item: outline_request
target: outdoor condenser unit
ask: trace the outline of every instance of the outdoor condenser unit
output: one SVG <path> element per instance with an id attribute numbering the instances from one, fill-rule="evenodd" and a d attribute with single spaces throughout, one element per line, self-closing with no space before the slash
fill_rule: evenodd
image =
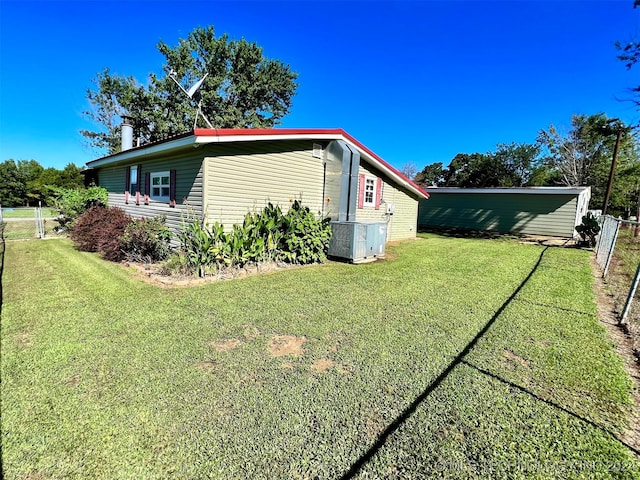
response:
<path id="1" fill-rule="evenodd" d="M 387 233 L 387 223 L 383 222 L 374 222 L 335 221 L 331 222 L 332 232 L 332 237 L 330 241 L 328 255 L 332 257 L 349 260 L 354 263 L 361 263 L 375 260 L 379 257 L 384 256 Z"/>

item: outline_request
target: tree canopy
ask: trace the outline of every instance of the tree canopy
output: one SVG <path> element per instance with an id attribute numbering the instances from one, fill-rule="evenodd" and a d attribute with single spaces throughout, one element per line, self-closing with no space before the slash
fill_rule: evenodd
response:
<path id="1" fill-rule="evenodd" d="M 60 170 L 51 167 L 45 168 L 35 160 L 21 160 L 17 161 L 10 159 L 0 163 L 0 206 L 9 207 L 37 205 L 38 201 L 46 204 L 49 197 L 57 188 L 71 189 L 84 187 L 84 180 L 79 167 L 72 163 L 67 164 L 64 169 Z"/>
<path id="2" fill-rule="evenodd" d="M 457 153 L 446 168 L 439 162 L 427 165 L 413 177 L 422 186 L 478 188 L 486 187 L 565 186 L 590 186 L 592 190 L 591 208 L 602 208 L 617 135 L 620 131 L 620 140 L 614 182 L 609 205 L 619 214 L 640 216 L 640 152 L 631 127 L 616 119 L 610 119 L 603 113 L 592 115 L 573 115 L 569 130 L 564 132 L 552 125 L 546 130 L 540 130 L 535 144 L 517 143 L 499 144 L 494 151 L 483 153 Z"/>
<path id="3" fill-rule="evenodd" d="M 553 124 L 546 130 L 541 130 L 538 137 L 539 143 L 543 146 L 545 154 L 544 162 L 555 171 L 560 184 L 568 186 L 592 186 L 592 207 L 597 208 L 602 207 L 618 131 L 622 132 L 617 161 L 616 176 L 621 181 L 613 185 L 617 191 L 621 188 L 623 174 L 632 175 L 635 170 L 632 166 L 640 161 L 636 144 L 630 127 L 617 119 L 611 119 L 602 113 L 592 115 L 573 115 L 570 130 L 563 135 Z"/>
<path id="4" fill-rule="evenodd" d="M 439 162 L 425 166 L 415 177 L 416 182 L 424 186 L 449 186 L 469 188 L 480 187 L 517 187 L 530 185 L 531 181 L 538 178 L 534 175 L 539 167 L 539 146 L 535 144 L 523 144 L 511 143 L 509 144 L 499 144 L 494 152 L 468 154 L 464 153 L 457 154 L 451 161 L 448 167 L 444 168 L 442 162 Z"/>
<path id="5" fill-rule="evenodd" d="M 85 130 L 81 132 L 90 146 L 105 149 L 111 154 L 120 150 L 119 129 L 122 115 L 130 117 L 136 137 L 143 143 L 156 141 L 189 131 L 197 126 L 197 105 L 200 101 L 202 112 L 216 128 L 268 128 L 277 125 L 290 110 L 297 86 L 296 80 L 298 75 L 282 62 L 265 57 L 261 47 L 244 39 L 232 40 L 225 34 L 216 38 L 213 26 L 195 29 L 173 47 L 162 41 L 157 44 L 158 51 L 164 56 L 163 74 L 150 73 L 145 86 L 133 77 L 114 74 L 106 67 L 94 80 L 95 88 L 86 91 L 90 108 L 83 114 L 100 127 L 97 131 Z M 187 97 L 176 81 L 186 90 L 207 75 L 193 98 Z"/>

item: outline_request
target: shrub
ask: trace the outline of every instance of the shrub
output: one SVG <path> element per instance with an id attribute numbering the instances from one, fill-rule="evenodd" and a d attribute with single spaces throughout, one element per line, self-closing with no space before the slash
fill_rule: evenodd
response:
<path id="1" fill-rule="evenodd" d="M 230 264 L 230 245 L 228 237 L 224 232 L 223 226 L 216 222 L 210 229 L 197 218 L 193 218 L 184 223 L 183 221 L 183 227 L 178 236 L 182 250 L 186 258 L 187 263 L 193 271 L 201 277 L 205 275 L 207 267 L 218 267 L 224 264 Z"/>
<path id="2" fill-rule="evenodd" d="M 591 212 L 587 212 L 587 214 L 582 217 L 582 223 L 574 228 L 582 238 L 582 242 L 586 244 L 591 247 L 596 245 L 597 236 L 600 231 L 600 226 L 597 219 Z"/>
<path id="3" fill-rule="evenodd" d="M 169 255 L 167 259 L 162 263 L 159 271 L 161 275 L 186 275 L 194 273 L 193 267 L 188 264 L 187 256 L 181 252 L 176 252 Z"/>
<path id="4" fill-rule="evenodd" d="M 93 186 L 85 189 L 75 189 L 55 188 L 52 200 L 55 207 L 59 212 L 58 221 L 59 225 L 55 231 L 63 232 L 69 230 L 73 221 L 86 211 L 93 207 L 106 207 L 107 203 L 107 190 L 104 188 Z"/>
<path id="5" fill-rule="evenodd" d="M 218 269 L 224 266 L 236 266 L 241 267 L 249 263 L 258 263 L 263 261 L 276 260 L 299 264 L 305 264 L 325 261 L 331 233 L 328 219 L 320 220 L 309 209 L 296 200 L 285 216 L 280 208 L 269 203 L 260 213 L 247 213 L 242 225 L 234 225 L 232 231 L 226 234 L 222 225 L 216 222 L 213 226 L 208 227 L 195 217 L 182 224 L 183 228 L 178 235 L 183 253 L 190 268 L 200 276 L 204 276 L 208 269 Z"/>
<path id="6" fill-rule="evenodd" d="M 109 208 L 99 207 L 92 207 L 77 218 L 71 229 L 70 236 L 80 251 L 99 252 L 106 260 L 119 261 L 125 257 L 121 247 L 120 240 L 132 219 L 121 209 L 114 207 Z"/>
<path id="7" fill-rule="evenodd" d="M 281 255 L 284 260 L 291 263 L 306 264 L 325 261 L 329 243 L 332 232 L 328 219 L 317 219 L 307 206 L 304 207 L 297 199 L 283 218 L 282 235 L 280 242 Z"/>
<path id="8" fill-rule="evenodd" d="M 120 244 L 126 258 L 131 261 L 150 263 L 160 261 L 166 259 L 170 253 L 170 248 L 169 243 L 171 239 L 171 231 L 165 224 L 167 218 L 163 216 L 144 219 L 134 219 L 127 226 L 123 235 L 120 239 Z"/>

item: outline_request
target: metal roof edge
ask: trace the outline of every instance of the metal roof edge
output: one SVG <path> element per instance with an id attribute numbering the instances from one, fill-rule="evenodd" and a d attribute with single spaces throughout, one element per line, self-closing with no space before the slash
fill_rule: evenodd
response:
<path id="1" fill-rule="evenodd" d="M 427 191 L 432 194 L 443 193 L 476 194 L 484 194 L 488 193 L 501 194 L 580 194 L 585 191 L 590 191 L 591 186 L 567 187 L 561 187 L 546 186 L 542 187 L 496 187 L 474 188 L 446 187 L 427 187 Z"/>
<path id="2" fill-rule="evenodd" d="M 275 129 L 195 129 L 190 132 L 168 139 L 145 145 L 109 155 L 86 163 L 87 169 L 94 168 L 144 157 L 189 146 L 196 146 L 212 143 L 221 143 L 247 141 L 290 140 L 294 139 L 343 140 L 353 145 L 371 163 L 379 168 L 399 184 L 421 197 L 428 199 L 429 193 L 408 178 L 352 136 L 342 129 L 337 128 L 329 129 L 299 129 L 287 128 Z"/>

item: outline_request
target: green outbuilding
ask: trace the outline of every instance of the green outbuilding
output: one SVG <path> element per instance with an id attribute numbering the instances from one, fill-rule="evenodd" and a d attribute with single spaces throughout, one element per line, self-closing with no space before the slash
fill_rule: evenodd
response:
<path id="1" fill-rule="evenodd" d="M 450 228 L 573 238 L 578 237 L 574 227 L 580 224 L 587 211 L 591 194 L 591 187 L 536 187 L 514 188 L 469 188 L 431 187 L 426 189 L 430 195 L 429 200 L 420 200 L 419 204 L 418 225 L 423 228 Z"/>

